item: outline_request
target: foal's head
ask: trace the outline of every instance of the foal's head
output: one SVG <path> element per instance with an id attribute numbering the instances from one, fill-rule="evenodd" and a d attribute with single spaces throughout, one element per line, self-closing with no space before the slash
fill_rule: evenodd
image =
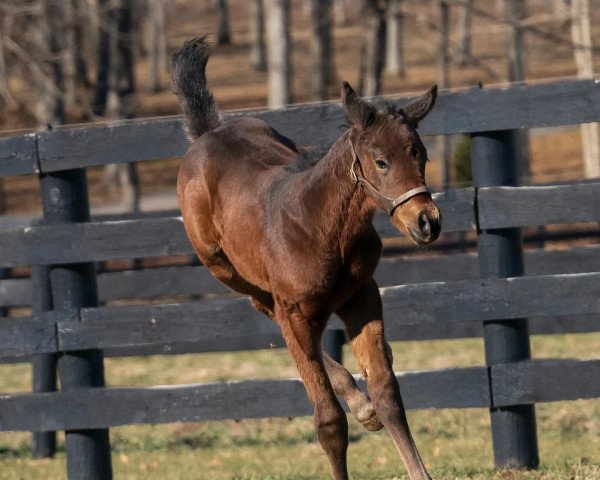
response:
<path id="1" fill-rule="evenodd" d="M 376 205 L 389 213 L 393 224 L 400 230 L 404 232 L 418 245 L 425 245 L 436 240 L 440 234 L 441 216 L 426 187 L 425 180 L 425 167 L 427 159 L 427 152 L 416 130 L 418 123 L 424 118 L 434 105 L 437 94 L 437 87 L 433 87 L 424 95 L 399 109 L 389 105 L 378 108 L 359 97 L 348 83 L 344 82 L 342 94 L 343 105 L 352 126 L 349 138 L 353 159 L 350 175 L 365 188 L 371 199 Z"/>

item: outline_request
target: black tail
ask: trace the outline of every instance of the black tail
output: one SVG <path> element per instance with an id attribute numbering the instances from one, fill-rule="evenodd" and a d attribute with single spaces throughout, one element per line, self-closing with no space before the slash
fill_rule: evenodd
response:
<path id="1" fill-rule="evenodd" d="M 206 40 L 206 35 L 185 42 L 182 48 L 172 56 L 172 77 L 174 90 L 183 109 L 185 120 L 185 130 L 188 138 L 193 141 L 206 132 L 217 128 L 222 122 L 221 113 L 211 93 L 206 84 L 205 68 L 210 54 L 210 46 Z"/>

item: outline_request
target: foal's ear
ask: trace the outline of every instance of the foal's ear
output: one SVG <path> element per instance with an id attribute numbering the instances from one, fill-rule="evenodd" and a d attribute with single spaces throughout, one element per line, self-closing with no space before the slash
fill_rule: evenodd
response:
<path id="1" fill-rule="evenodd" d="M 438 87 L 435 84 L 430 90 L 420 97 L 410 102 L 403 107 L 398 109 L 398 113 L 407 120 L 416 125 L 430 112 L 434 105 L 436 100 Z"/>
<path id="2" fill-rule="evenodd" d="M 365 128 L 371 124 L 375 118 L 376 114 L 375 108 L 368 102 L 360 98 L 353 89 L 348 82 L 344 81 L 341 95 L 342 97 L 342 104 L 346 114 L 353 125 Z"/>

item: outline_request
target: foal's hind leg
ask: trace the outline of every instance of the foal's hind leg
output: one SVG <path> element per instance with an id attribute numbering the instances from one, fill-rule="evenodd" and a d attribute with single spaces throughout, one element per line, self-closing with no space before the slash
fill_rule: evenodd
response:
<path id="1" fill-rule="evenodd" d="M 318 439 L 329 460 L 335 480 L 348 480 L 347 466 L 348 428 L 346 415 L 339 403 L 333 389 L 323 363 L 320 343 L 324 322 L 320 322 L 303 314 L 301 307 L 281 305 L 276 301 L 275 308 L 275 317 L 281 329 L 291 355 L 295 362 L 307 392 L 310 401 L 314 407 L 313 418 Z"/>
<path id="2" fill-rule="evenodd" d="M 366 394 L 360 390 L 353 377 L 346 368 L 331 358 L 327 353 L 323 352 L 323 356 L 324 364 L 334 390 L 337 395 L 342 397 L 348 405 L 352 413 L 356 418 L 367 430 L 374 431 L 382 430 L 383 426 L 377 417 L 374 409 Z"/>
<path id="3" fill-rule="evenodd" d="M 361 370 L 367 381 L 368 388 L 377 416 L 390 433 L 399 452 L 411 480 L 431 480 L 417 450 L 408 426 L 397 380 L 393 371 L 389 347 L 384 337 L 381 300 L 378 288 L 374 280 L 370 280 L 343 308 L 336 312 L 346 325 L 352 348 Z"/>

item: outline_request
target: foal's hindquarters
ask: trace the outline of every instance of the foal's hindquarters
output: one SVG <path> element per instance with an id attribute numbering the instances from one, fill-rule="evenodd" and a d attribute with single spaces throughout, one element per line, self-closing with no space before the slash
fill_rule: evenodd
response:
<path id="1" fill-rule="evenodd" d="M 347 480 L 348 421 L 335 393 L 343 397 L 353 413 L 367 429 L 378 430 L 384 425 L 393 439 L 412 480 L 430 479 L 410 434 L 389 348 L 384 336 L 381 297 L 373 276 L 382 245 L 371 223 L 373 212 L 379 205 L 377 199 L 405 198 L 404 192 L 415 192 L 390 212 L 394 224 L 400 225 L 416 242 L 427 243 L 436 239 L 439 232 L 439 214 L 424 185 L 424 165 L 426 155 L 414 127 L 433 105 L 435 92 L 400 111 L 379 111 L 358 97 L 346 83 L 342 103 L 353 126 L 315 166 L 300 162 L 298 147 L 260 120 L 242 119 L 223 124 L 218 109 L 205 83 L 204 69 L 209 51 L 203 38 L 188 42 L 174 57 L 174 85 L 184 109 L 188 134 L 194 142 L 182 162 L 178 179 L 178 197 L 186 231 L 201 261 L 210 269 L 214 276 L 233 289 L 251 296 L 255 307 L 278 323 L 314 408 L 314 420 L 317 437 L 330 462 L 335 480 Z M 322 352 L 320 340 L 329 318 L 334 312 L 341 318 L 373 403 L 358 388 L 350 373 Z M 357 171 L 353 178 L 348 173 L 350 166 Z M 368 188 L 380 195 L 367 194 Z M 195 73 L 198 81 L 190 85 Z M 362 183 L 356 183 L 357 173 Z"/>

